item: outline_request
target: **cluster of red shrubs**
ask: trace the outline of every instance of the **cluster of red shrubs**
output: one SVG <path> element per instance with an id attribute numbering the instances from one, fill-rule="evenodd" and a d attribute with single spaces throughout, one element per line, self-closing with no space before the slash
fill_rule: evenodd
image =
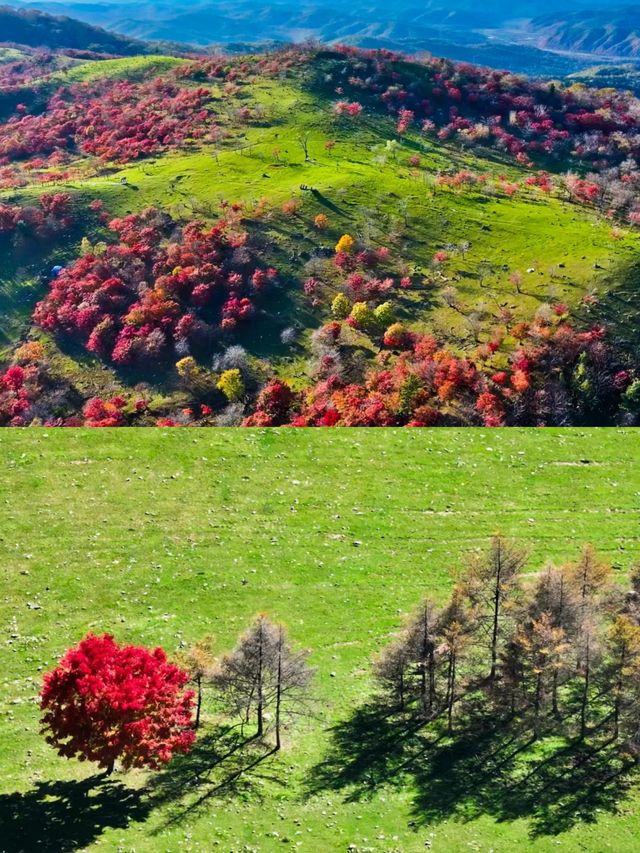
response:
<path id="1" fill-rule="evenodd" d="M 55 194 L 43 194 L 36 205 L 21 207 L 0 202 L 0 240 L 14 235 L 19 232 L 23 236 L 31 236 L 41 239 L 49 239 L 59 233 L 68 230 L 77 222 L 72 206 L 71 197 L 63 192 Z"/>
<path id="2" fill-rule="evenodd" d="M 564 320 L 556 324 L 518 323 L 508 333 L 519 342 L 507 356 L 502 344 L 507 330 L 496 330 L 490 342 L 468 356 L 458 355 L 429 335 L 404 334 L 385 340 L 386 346 L 404 345 L 403 351 L 383 350 L 361 383 L 349 382 L 334 373 L 306 391 L 296 392 L 280 380 L 271 381 L 258 396 L 254 413 L 245 420 L 244 426 L 438 426 L 443 425 L 530 426 L 582 424 L 595 425 L 635 421 L 640 411 L 640 382 L 606 342 L 601 327 L 581 333 Z M 497 369 L 495 356 L 502 348 L 504 366 Z"/>
<path id="3" fill-rule="evenodd" d="M 383 104 L 396 119 L 398 132 L 404 134 L 413 123 L 437 134 L 441 140 L 456 138 L 464 143 L 495 147 L 510 153 L 526 164 L 536 155 L 562 160 L 573 158 L 600 170 L 640 154 L 640 140 L 635 100 L 627 93 L 533 81 L 523 76 L 438 58 L 415 61 L 387 51 L 370 51 L 342 46 L 332 53 L 325 53 L 317 83 L 326 89 L 328 79 L 340 82 L 334 89 L 344 100 L 369 98 L 373 105 Z"/>
<path id="4" fill-rule="evenodd" d="M 92 352 L 119 365 L 154 363 L 171 353 L 209 352 L 218 333 L 232 331 L 255 311 L 255 299 L 277 278 L 276 270 L 258 268 L 247 244 L 248 235 L 236 223 L 223 219 L 211 228 L 196 221 L 179 228 L 169 216 L 155 209 L 149 209 L 141 213 L 114 220 L 108 226 L 120 239 L 99 255 L 87 254 L 62 271 L 51 281 L 49 293 L 36 307 L 33 317 L 36 323 L 46 330 L 71 336 Z"/>
<path id="5" fill-rule="evenodd" d="M 28 415 L 32 405 L 40 397 L 41 390 L 39 382 L 40 378 L 39 368 L 34 364 L 26 367 L 16 364 L 6 369 L 0 376 L 0 426 L 21 426 L 28 422 L 32 419 Z"/>
<path id="6" fill-rule="evenodd" d="M 94 155 L 104 161 L 124 163 L 171 149 L 182 148 L 187 141 L 217 138 L 221 130 L 216 126 L 210 88 L 192 85 L 192 81 L 225 81 L 225 94 L 231 95 L 239 93 L 238 85 L 258 77 L 280 75 L 308 60 L 308 54 L 292 48 L 248 60 L 214 57 L 188 62 L 159 77 L 150 69 L 145 79 L 136 82 L 108 79 L 90 83 L 79 83 L 60 87 L 43 105 L 28 88 L 28 82 L 56 68 L 56 58 L 49 54 L 35 54 L 31 59 L 0 66 L 0 108 L 4 102 L 13 115 L 0 126 L 0 166 L 37 157 L 58 157 L 62 154 L 80 153 Z M 237 112 L 237 119 L 248 120 L 252 116 L 247 106 Z M 24 93 L 23 102 L 17 102 L 20 93 Z"/>
<path id="7" fill-rule="evenodd" d="M 0 164 L 59 151 L 76 151 L 97 156 L 106 161 L 126 162 L 170 148 L 183 146 L 186 140 L 205 137 L 212 121 L 211 94 L 207 88 L 183 87 L 168 78 L 157 78 L 146 82 L 137 83 L 109 80 L 91 84 L 79 84 L 60 88 L 50 99 L 45 110 L 40 114 L 32 115 L 20 110 L 0 127 Z"/>
<path id="8" fill-rule="evenodd" d="M 59 55 L 45 49 L 36 49 L 30 50 L 21 45 L 19 49 L 22 55 L 17 59 L 0 63 L 0 104 L 6 99 L 24 91 L 25 85 L 58 69 L 60 62 Z M 68 55 L 73 55 L 70 51 Z"/>
<path id="9" fill-rule="evenodd" d="M 309 54 L 305 49 L 295 46 L 284 46 L 280 49 L 269 53 L 234 58 L 229 56 L 219 55 L 194 60 L 188 63 L 177 66 L 172 73 L 176 79 L 188 79 L 196 81 L 214 80 L 229 83 L 249 83 L 254 79 L 269 77 L 278 77 L 308 62 Z"/>

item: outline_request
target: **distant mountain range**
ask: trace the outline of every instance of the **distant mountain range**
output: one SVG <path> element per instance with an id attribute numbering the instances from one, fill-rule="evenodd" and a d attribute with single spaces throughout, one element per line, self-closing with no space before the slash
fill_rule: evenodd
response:
<path id="1" fill-rule="evenodd" d="M 380 0 L 354 0 L 346 6 L 334 0 L 325 3 L 318 0 L 273 0 L 269 4 L 253 0 L 141 0 L 17 0 L 14 5 L 30 6 L 54 13 L 70 14 L 80 19 L 135 37 L 154 40 L 167 38 L 201 45 L 234 41 L 250 41 L 299 40 L 311 37 L 327 42 L 343 39 L 385 38 L 392 42 L 439 37 L 445 32 L 464 33 L 478 32 L 484 28 L 498 27 L 514 19 L 529 19 L 556 11 L 557 3 L 552 0 L 516 0 L 509 4 L 502 0 L 488 0 L 482 3 L 471 0 L 394 0 L 393 4 Z M 603 0 L 564 0 L 563 9 L 570 12 L 594 7 Z"/>
<path id="2" fill-rule="evenodd" d="M 619 58 L 640 58 L 640 5 L 621 8 L 574 13 L 550 14 L 534 18 L 531 23 L 531 28 L 537 37 L 536 45 L 543 48 Z"/>
<path id="3" fill-rule="evenodd" d="M 326 5 L 317 0 L 277 0 L 266 4 L 251 0 L 154 0 L 65 0 L 14 0 L 15 6 L 69 14 L 89 24 L 123 34 L 122 39 L 180 42 L 202 48 L 218 45 L 234 50 L 314 39 L 328 43 L 341 42 L 371 48 L 383 47 L 406 52 L 427 52 L 459 60 L 542 76 L 563 76 L 593 65 L 594 58 L 640 58 L 640 40 L 636 33 L 640 7 L 616 0 L 616 12 L 590 9 L 607 0 L 566 0 L 560 13 L 554 0 L 488 0 L 480 4 L 473 0 L 395 0 L 394 4 L 375 0 L 353 0 L 347 7 L 331 0 Z M 96 39 L 95 32 L 87 32 L 87 40 Z"/>

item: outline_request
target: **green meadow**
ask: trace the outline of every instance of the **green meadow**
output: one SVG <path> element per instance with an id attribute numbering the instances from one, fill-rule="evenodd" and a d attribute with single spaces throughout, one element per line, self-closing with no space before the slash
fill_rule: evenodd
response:
<path id="1" fill-rule="evenodd" d="M 0 436 L 0 498 L 4 507 L 0 547 L 2 641 L 0 647 L 0 850 L 227 851 L 371 851 L 377 853 L 481 851 L 635 851 L 640 830 L 640 798 L 625 786 L 604 792 L 576 777 L 559 803 L 525 790 L 507 793 L 487 779 L 465 789 L 448 765 L 436 766 L 427 753 L 403 752 L 359 712 L 373 692 L 369 663 L 425 593 L 443 601 L 466 555 L 483 547 L 496 530 L 516 539 L 529 550 L 528 572 L 575 559 L 581 545 L 590 541 L 611 565 L 620 584 L 640 557 L 640 438 L 634 430 L 140 430 L 33 430 L 4 430 Z M 287 729 L 283 752 L 248 767 L 220 754 L 211 706 L 205 705 L 205 723 L 196 751 L 156 774 L 131 771 L 89 791 L 92 767 L 58 757 L 39 734 L 37 698 L 42 673 L 89 631 L 111 632 L 121 641 L 163 646 L 171 655 L 209 633 L 216 637 L 216 651 L 224 652 L 258 611 L 285 622 L 294 641 L 311 650 L 311 663 L 317 668 L 312 717 Z M 544 763 L 544 742 L 533 757 Z M 340 738 L 349 724 L 351 741 Z"/>

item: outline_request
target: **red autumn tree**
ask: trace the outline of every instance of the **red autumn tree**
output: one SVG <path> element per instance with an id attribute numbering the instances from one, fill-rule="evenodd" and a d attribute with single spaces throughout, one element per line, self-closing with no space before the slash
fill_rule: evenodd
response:
<path id="1" fill-rule="evenodd" d="M 189 680 L 188 674 L 169 662 L 163 650 L 132 646 L 120 646 L 111 635 L 96 636 L 90 633 L 78 646 L 67 651 L 55 669 L 44 676 L 41 694 L 42 729 L 47 741 L 64 757 L 93 761 L 110 773 L 118 759 L 124 768 L 145 767 L 155 769 L 169 761 L 174 753 L 187 753 L 195 739 L 192 723 L 193 692 L 182 689 Z"/>

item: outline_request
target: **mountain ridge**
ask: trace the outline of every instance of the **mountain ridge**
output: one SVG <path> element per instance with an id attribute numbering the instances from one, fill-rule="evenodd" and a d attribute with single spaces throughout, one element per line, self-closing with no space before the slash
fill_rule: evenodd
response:
<path id="1" fill-rule="evenodd" d="M 538 47 L 555 50 L 563 50 L 618 59 L 623 58 L 633 59 L 640 58 L 640 4 L 607 10 L 598 10 L 546 15 L 532 19 L 530 26 Z"/>

